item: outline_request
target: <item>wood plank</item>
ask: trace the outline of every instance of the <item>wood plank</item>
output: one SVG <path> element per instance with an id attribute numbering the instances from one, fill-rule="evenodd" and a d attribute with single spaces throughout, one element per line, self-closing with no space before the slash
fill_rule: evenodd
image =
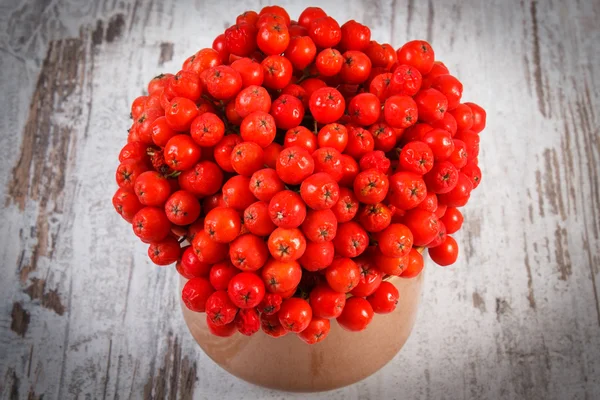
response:
<path id="1" fill-rule="evenodd" d="M 180 316 L 175 269 L 156 268 L 147 260 L 146 249 L 107 203 L 114 188 L 115 155 L 126 139 L 129 105 L 151 77 L 162 71 L 176 71 L 186 56 L 207 45 L 245 9 L 261 7 L 256 1 L 210 3 L 119 1 L 26 1 L 5 2 L 0 9 L 0 91 L 7 94 L 0 130 L 0 156 L 1 169 L 12 173 L 0 175 L 0 192 L 3 201 L 0 255 L 3 279 L 0 284 L 0 397 L 90 398 L 280 398 L 282 394 L 246 385 L 215 366 L 192 341 Z M 413 0 L 351 1 L 346 4 L 322 3 L 325 10 L 340 20 L 353 18 L 371 25 L 374 39 L 399 44 L 416 37 L 430 40 L 438 56 L 465 85 L 464 97 L 488 108 L 488 128 L 482 134 L 482 183 L 465 211 L 465 229 L 456 236 L 462 247 L 459 262 L 448 270 L 428 265 L 423 308 L 411 340 L 388 367 L 359 384 L 313 398 L 594 398 L 600 396 L 600 307 L 598 299 L 600 264 L 600 156 L 598 55 L 600 3 L 522 0 L 481 4 L 477 1 L 417 2 Z M 296 17 L 304 6 L 290 0 L 281 3 Z"/>

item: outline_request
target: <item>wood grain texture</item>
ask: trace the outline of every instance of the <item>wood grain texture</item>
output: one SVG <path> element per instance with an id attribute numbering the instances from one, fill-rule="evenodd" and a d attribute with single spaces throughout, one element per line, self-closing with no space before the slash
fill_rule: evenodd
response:
<path id="1" fill-rule="evenodd" d="M 173 268 L 155 268 L 147 259 L 146 250 L 111 207 L 117 153 L 126 139 L 129 104 L 158 72 L 177 71 L 186 56 L 209 44 L 245 9 L 258 9 L 266 3 L 253 1 L 9 0 L 0 3 L 0 89 L 3 111 L 0 123 L 0 194 L 2 203 L 0 237 L 0 398 L 170 398 L 229 399 L 246 398 L 398 399 L 402 398 L 579 399 L 600 398 L 600 119 L 599 1 L 516 0 L 512 1 L 416 1 L 412 0 L 325 2 L 318 3 L 339 21 L 354 18 L 371 26 L 374 39 L 398 45 L 416 37 L 430 40 L 437 55 L 465 85 L 464 99 L 482 104 L 488 111 L 488 127 L 481 135 L 482 182 L 465 211 L 465 229 L 455 236 L 462 246 L 459 262 L 449 269 L 428 266 L 424 301 L 416 327 L 404 350 L 382 371 L 352 387 L 312 396 L 289 395 L 250 386 L 219 369 L 195 345 L 182 320 L 177 297 L 177 276 Z M 288 0 L 280 2 L 296 17 L 306 5 Z"/>

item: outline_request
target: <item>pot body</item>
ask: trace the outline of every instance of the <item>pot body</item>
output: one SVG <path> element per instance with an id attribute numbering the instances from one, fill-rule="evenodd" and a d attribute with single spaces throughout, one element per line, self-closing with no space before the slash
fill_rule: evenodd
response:
<path id="1" fill-rule="evenodd" d="M 399 352 L 411 333 L 416 317 L 423 286 L 423 273 L 412 279 L 394 278 L 391 282 L 398 288 L 400 295 L 399 303 L 395 311 L 389 314 L 381 315 L 376 314 L 366 330 L 359 332 L 350 332 L 341 328 L 335 321 L 331 321 L 331 329 L 327 338 L 322 342 L 312 345 L 307 345 L 294 334 L 290 333 L 280 338 L 273 338 L 260 331 L 250 337 L 237 333 L 230 337 L 224 338 L 215 336 L 210 333 L 206 324 L 206 314 L 193 312 L 187 309 L 182 302 L 183 315 L 190 332 L 207 355 L 219 365 L 232 374 L 253 384 L 280 390 L 306 392 L 331 390 L 358 382 L 379 370 Z M 181 288 L 186 280 L 181 278 Z"/>

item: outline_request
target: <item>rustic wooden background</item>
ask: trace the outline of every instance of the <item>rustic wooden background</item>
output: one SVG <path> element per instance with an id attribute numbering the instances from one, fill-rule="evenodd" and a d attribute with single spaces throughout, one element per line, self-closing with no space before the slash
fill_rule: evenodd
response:
<path id="1" fill-rule="evenodd" d="M 124 398 L 266 398 L 295 397 L 250 386 L 222 371 L 199 350 L 186 330 L 179 310 L 176 271 L 151 266 L 143 246 L 111 207 L 117 152 L 127 138 L 128 106 L 151 77 L 162 71 L 177 71 L 185 57 L 206 46 L 245 9 L 261 8 L 263 1 L 4 0 L 0 1 L 0 196 L 3 206 L 0 212 L 0 397 L 9 399 Z M 374 39 L 400 44 L 415 37 L 430 40 L 437 54 L 465 84 L 464 98 L 484 105 L 488 112 L 488 126 L 481 136 L 483 182 L 466 210 L 465 230 L 457 236 L 463 249 L 458 263 L 450 269 L 428 266 L 423 306 L 413 335 L 399 356 L 379 373 L 349 388 L 313 396 L 322 399 L 381 398 L 591 399 L 600 397 L 600 316 L 598 294 L 600 275 L 600 114 L 600 2 L 596 0 L 559 1 L 478 1 L 351 0 L 342 3 L 317 2 L 339 20 L 354 18 L 371 25 Z M 306 5 L 283 0 L 295 17 Z"/>

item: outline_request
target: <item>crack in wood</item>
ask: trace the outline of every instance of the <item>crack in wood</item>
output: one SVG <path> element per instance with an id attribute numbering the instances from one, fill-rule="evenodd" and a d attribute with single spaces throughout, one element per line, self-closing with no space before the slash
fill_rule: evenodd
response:
<path id="1" fill-rule="evenodd" d="M 512 310 L 510 305 L 505 299 L 501 298 L 496 298 L 496 312 L 497 320 L 500 321 L 500 319 L 510 313 Z"/>
<path id="2" fill-rule="evenodd" d="M 122 36 L 125 26 L 125 18 L 123 14 L 119 13 L 110 18 L 106 31 L 106 42 L 111 43 Z"/>
<path id="3" fill-rule="evenodd" d="M 427 25 L 426 36 L 426 42 L 431 43 L 433 39 L 434 16 L 434 6 L 432 2 L 432 0 L 429 0 L 428 3 Z"/>
<path id="4" fill-rule="evenodd" d="M 77 135 L 73 134 L 73 121 L 59 121 L 58 115 L 64 112 L 64 106 L 78 90 L 82 70 L 85 60 L 83 41 L 79 38 L 51 41 L 42 67 L 30 105 L 29 113 L 23 133 L 23 139 L 18 160 L 13 169 L 12 179 L 8 184 L 7 204 L 16 204 L 22 212 L 29 200 L 38 201 L 36 222 L 31 231 L 31 237 L 36 240 L 29 255 L 29 262 L 20 261 L 23 265 L 19 271 L 21 282 L 25 282 L 31 272 L 36 270 L 40 256 L 51 256 L 56 243 L 51 238 L 56 237 L 61 224 L 49 225 L 50 215 L 61 214 L 63 210 L 63 192 L 67 171 L 74 161 L 69 155 L 75 144 Z M 70 118 L 80 115 L 82 111 L 78 103 L 74 102 L 70 108 Z"/>
<path id="5" fill-rule="evenodd" d="M 193 393 L 194 385 L 197 379 L 197 368 L 196 361 L 192 362 L 187 355 L 182 358 L 181 347 L 178 337 L 174 336 L 170 332 L 167 341 L 167 348 L 163 358 L 162 366 L 156 371 L 151 371 L 151 375 L 144 386 L 143 399 L 177 399 L 177 390 L 179 387 L 179 398 L 187 400 L 193 399 Z"/>
<path id="6" fill-rule="evenodd" d="M 62 316 L 65 312 L 65 308 L 56 289 L 51 289 L 46 292 L 46 279 L 31 278 L 31 285 L 23 291 L 33 300 L 39 299 L 42 307 L 52 310 L 57 314 Z"/>
<path id="7" fill-rule="evenodd" d="M 14 302 L 13 307 L 11 313 L 11 330 L 23 337 L 24 337 L 27 331 L 30 321 L 30 313 L 24 309 L 20 302 Z"/>
<path id="8" fill-rule="evenodd" d="M 527 236 L 526 232 L 523 232 L 523 250 L 525 255 L 524 258 L 524 264 L 526 269 L 528 293 L 527 297 L 529 304 L 530 308 L 534 310 L 536 309 L 536 303 L 534 295 L 533 284 L 532 272 L 529 257 L 527 242 Z M 537 252 L 537 244 L 534 242 L 535 248 Z"/>
<path id="9" fill-rule="evenodd" d="M 171 42 L 164 42 L 160 43 L 160 53 L 158 63 L 159 66 L 163 66 L 164 64 L 165 63 L 172 60 L 174 52 L 174 44 Z"/>
<path id="10" fill-rule="evenodd" d="M 530 6 L 530 10 L 532 26 L 533 46 L 533 51 L 534 73 L 533 71 L 535 85 L 539 110 L 543 116 L 547 116 L 542 75 L 541 55 L 540 46 L 539 30 L 537 16 L 537 0 L 532 0 Z"/>
<path id="11" fill-rule="evenodd" d="M 570 256 L 566 229 L 561 227 L 557 224 L 555 231 L 555 256 L 558 269 L 560 273 L 559 279 L 565 281 L 571 276 L 572 272 L 572 268 Z"/>
<path id="12" fill-rule="evenodd" d="M 481 313 L 485 313 L 487 311 L 485 301 L 481 295 L 477 292 L 473 292 L 472 297 L 473 307 L 478 309 Z"/>

